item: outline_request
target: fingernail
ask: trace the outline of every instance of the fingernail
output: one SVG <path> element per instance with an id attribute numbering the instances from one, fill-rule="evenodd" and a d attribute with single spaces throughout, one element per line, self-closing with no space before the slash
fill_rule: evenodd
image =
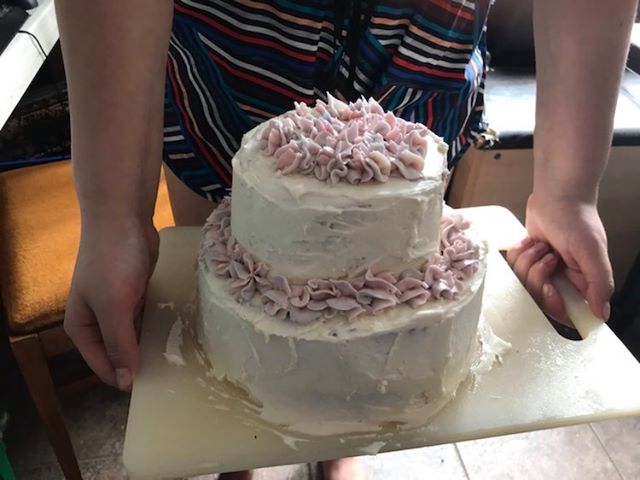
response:
<path id="1" fill-rule="evenodd" d="M 543 285 L 543 287 L 542 292 L 544 297 L 551 297 L 553 294 L 553 288 L 551 284 L 549 283 L 547 283 Z"/>
<path id="2" fill-rule="evenodd" d="M 556 257 L 554 253 L 549 253 L 545 255 L 542 260 L 542 263 L 546 264 L 553 263 L 551 262 L 555 261 Z"/>
<path id="3" fill-rule="evenodd" d="M 117 385 L 120 390 L 127 390 L 131 387 L 132 378 L 129 369 L 125 368 L 116 368 L 115 372 L 116 376 L 116 381 Z"/>
<path id="4" fill-rule="evenodd" d="M 602 310 L 603 312 L 604 321 L 608 321 L 610 316 L 611 311 L 611 307 L 609 302 L 607 300 L 604 305 Z"/>

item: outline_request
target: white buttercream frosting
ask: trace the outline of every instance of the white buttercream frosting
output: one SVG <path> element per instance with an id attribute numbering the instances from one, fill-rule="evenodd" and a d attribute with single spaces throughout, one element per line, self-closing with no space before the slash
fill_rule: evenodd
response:
<path id="1" fill-rule="evenodd" d="M 178 318 L 173 324 L 168 335 L 164 355 L 167 361 L 171 364 L 180 367 L 187 365 L 181 350 L 182 344 L 182 332 L 183 326 L 181 318 Z"/>
<path id="2" fill-rule="evenodd" d="M 283 321 L 265 314 L 259 304 L 237 302 L 228 282 L 211 274 L 202 260 L 198 267 L 200 322 L 199 338 L 205 350 L 211 355 L 214 375 L 219 379 L 226 379 L 244 388 L 262 407 L 261 416 L 270 422 L 307 433 L 322 434 L 376 430 L 380 426 L 396 423 L 407 426 L 416 426 L 424 423 L 447 403 L 468 374 L 472 359 L 477 350 L 477 330 L 485 268 L 484 251 L 481 265 L 457 301 L 439 300 L 416 309 L 400 306 L 375 316 L 366 315 L 348 323 L 343 316 L 306 325 Z"/>
<path id="3" fill-rule="evenodd" d="M 298 323 L 306 323 L 328 319 L 341 312 L 346 315 L 349 321 L 365 313 L 375 314 L 403 303 L 418 307 L 429 301 L 445 298 L 452 301 L 465 288 L 466 282 L 476 271 L 480 252 L 479 246 L 467 235 L 468 223 L 462 216 L 456 214 L 441 218 L 439 253 L 426 259 L 421 266 L 395 273 L 388 271 L 375 272 L 369 269 L 356 277 L 332 279 L 313 278 L 303 283 L 293 283 L 285 276 L 271 274 L 271 266 L 256 259 L 234 238 L 230 226 L 231 201 L 228 196 L 218 205 L 205 224 L 199 257 L 203 259 L 211 271 L 220 276 L 228 278 L 239 302 L 249 302 L 257 295 L 261 296 L 267 314 Z"/>
<path id="4" fill-rule="evenodd" d="M 396 177 L 389 178 L 387 182 L 355 185 L 344 183 L 330 185 L 313 177 L 300 175 L 284 175 L 277 170 L 274 158 L 263 155 L 261 147 L 262 124 L 245 135 L 240 149 L 233 160 L 232 233 L 248 252 L 273 267 L 273 274 L 280 274 L 294 280 L 348 277 L 372 267 L 382 270 L 400 271 L 414 266 L 436 252 L 446 176 L 446 146 L 441 139 L 430 132 L 427 138 L 428 145 L 422 178 L 412 181 Z"/>

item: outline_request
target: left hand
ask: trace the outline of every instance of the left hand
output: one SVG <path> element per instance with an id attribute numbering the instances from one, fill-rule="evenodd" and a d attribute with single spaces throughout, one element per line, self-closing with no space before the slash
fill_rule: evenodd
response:
<path id="1" fill-rule="evenodd" d="M 608 258 L 606 235 L 595 204 L 572 198 L 558 198 L 553 195 L 538 195 L 533 193 L 527 202 L 526 225 L 529 236 L 521 243 L 511 248 L 507 253 L 507 260 L 520 280 L 542 309 L 549 315 L 559 320 L 566 320 L 566 310 L 560 294 L 551 281 L 551 275 L 556 271 L 564 273 L 586 299 L 592 312 L 601 319 L 608 320 L 610 312 L 609 300 L 614 288 L 611 266 Z"/>

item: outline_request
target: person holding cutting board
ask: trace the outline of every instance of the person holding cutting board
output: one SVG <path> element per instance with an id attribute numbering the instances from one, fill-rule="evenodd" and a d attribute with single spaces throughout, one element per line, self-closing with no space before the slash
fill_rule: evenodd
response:
<path id="1" fill-rule="evenodd" d="M 399 116 L 425 124 L 449 144 L 449 164 L 452 168 L 484 126 L 482 93 L 486 71 L 486 22 L 491 0 L 299 0 L 183 0 L 171 1 L 57 0 L 56 5 L 70 96 L 73 164 L 82 217 L 81 242 L 66 311 L 65 328 L 89 365 L 104 382 L 128 390 L 140 366 L 133 320 L 143 305 L 143 297 L 158 254 L 158 235 L 151 221 L 162 160 L 165 165 L 175 219 L 179 225 L 201 225 L 217 201 L 231 188 L 231 161 L 243 134 L 259 123 L 290 109 L 295 101 L 310 102 L 329 93 L 346 101 L 371 96 Z M 560 320 L 567 317 L 561 297 L 549 278 L 561 270 L 585 297 L 594 315 L 607 321 L 613 284 L 606 237 L 597 209 L 598 186 L 609 155 L 615 106 L 638 0 L 622 0 L 609 4 L 595 0 L 584 0 L 578 9 L 571 0 L 533 0 L 537 74 L 534 188 L 527 205 L 528 238 L 508 252 L 508 262 L 546 313 Z M 364 479 L 366 474 L 356 458 L 324 463 L 325 479 Z M 248 479 L 250 471 L 230 475 Z"/>

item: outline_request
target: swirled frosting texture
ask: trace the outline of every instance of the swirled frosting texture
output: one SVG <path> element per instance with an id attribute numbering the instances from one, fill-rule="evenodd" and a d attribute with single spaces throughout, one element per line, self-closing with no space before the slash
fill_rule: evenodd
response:
<path id="1" fill-rule="evenodd" d="M 444 216 L 441 221 L 440 236 L 440 251 L 424 261 L 419 267 L 406 269 L 398 273 L 368 269 L 357 276 L 341 279 L 313 278 L 301 283 L 293 282 L 283 275 L 272 274 L 268 265 L 254 258 L 234 237 L 231 230 L 231 199 L 227 196 L 216 209 L 205 223 L 201 256 L 211 271 L 230 280 L 230 287 L 239 301 L 249 302 L 258 297 L 269 315 L 301 324 L 332 318 L 337 314 L 344 314 L 350 321 L 363 314 L 375 314 L 400 304 L 406 304 L 415 308 L 423 305 L 430 300 L 453 299 L 465 288 L 465 281 L 474 275 L 478 268 L 481 248 L 465 234 L 468 224 L 460 215 Z"/>
<path id="2" fill-rule="evenodd" d="M 304 175 L 312 175 L 319 180 L 331 183 L 346 182 L 353 184 L 369 182 L 387 182 L 390 176 L 400 176 L 410 180 L 422 178 L 428 143 L 429 130 L 423 125 L 407 121 L 385 111 L 374 99 L 363 99 L 347 104 L 340 101 L 329 95 L 327 104 L 318 99 L 313 109 L 302 103 L 295 103 L 295 109 L 269 121 L 261 136 L 263 153 L 276 158 L 277 169 L 286 175 L 297 173 Z"/>

